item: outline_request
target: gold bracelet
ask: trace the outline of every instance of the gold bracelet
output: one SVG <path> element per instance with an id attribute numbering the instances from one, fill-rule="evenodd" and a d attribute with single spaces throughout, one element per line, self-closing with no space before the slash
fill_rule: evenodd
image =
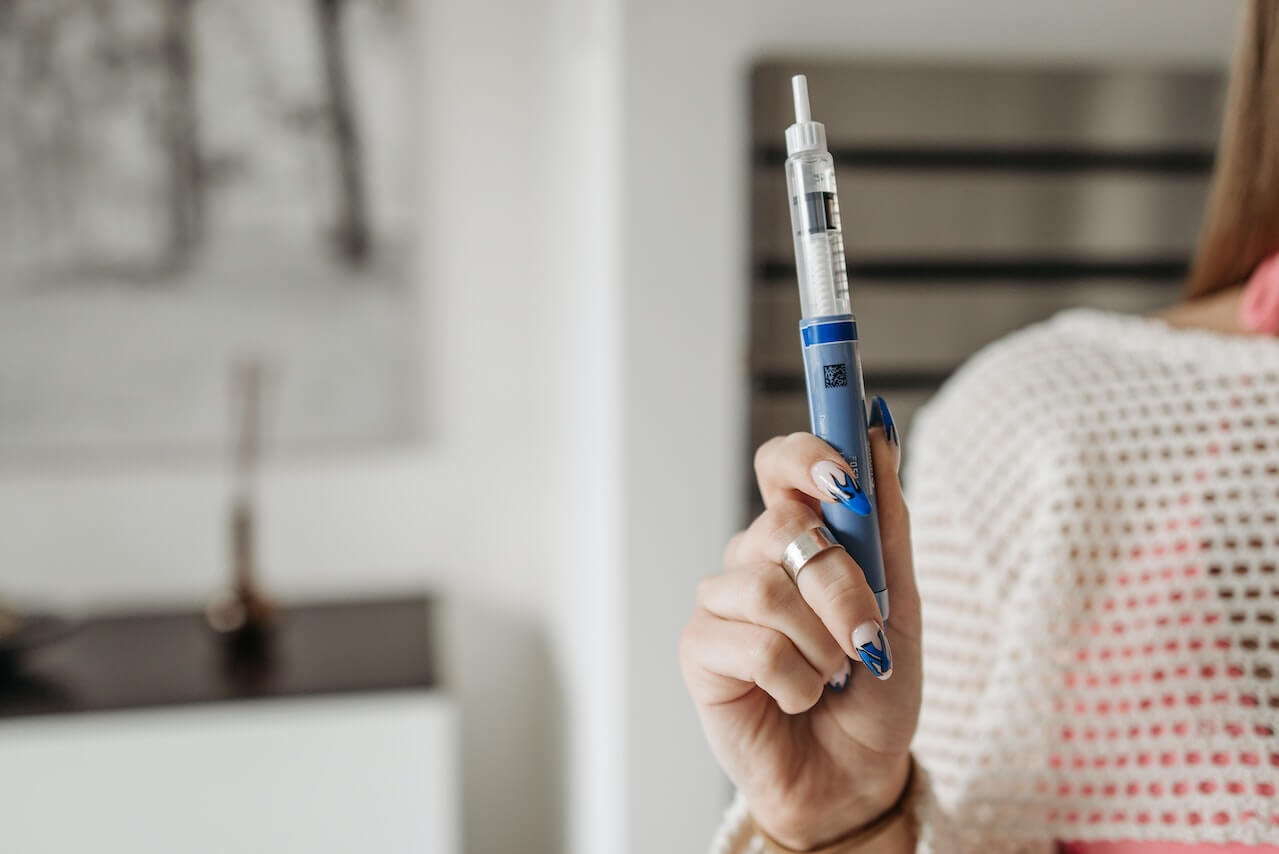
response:
<path id="1" fill-rule="evenodd" d="M 915 762 L 912 755 L 907 779 L 900 794 L 892 806 L 868 823 L 857 827 L 836 839 L 824 843 L 819 847 L 799 851 L 785 847 L 770 836 L 751 819 L 755 832 L 766 843 L 768 851 L 772 854 L 848 854 L 854 847 L 863 845 L 880 836 L 905 815 L 914 793 L 916 774 Z"/>

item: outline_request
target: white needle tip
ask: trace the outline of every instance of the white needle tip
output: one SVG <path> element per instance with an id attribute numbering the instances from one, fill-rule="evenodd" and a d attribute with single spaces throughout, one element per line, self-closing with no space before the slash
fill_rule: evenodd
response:
<path id="1" fill-rule="evenodd" d="M 806 76 L 801 74 L 792 76 L 792 86 L 796 123 L 803 123 L 811 121 L 811 117 L 807 84 Z"/>

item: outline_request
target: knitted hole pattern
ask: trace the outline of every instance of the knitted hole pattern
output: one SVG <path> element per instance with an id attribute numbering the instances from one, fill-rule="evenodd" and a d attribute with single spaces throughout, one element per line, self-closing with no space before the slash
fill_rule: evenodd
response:
<path id="1" fill-rule="evenodd" d="M 931 775 L 935 802 L 959 848 L 1018 850 L 1051 839 L 1279 843 L 1279 624 L 1279 341 L 1172 329 L 1156 321 L 1076 309 L 998 342 L 970 361 L 916 418 L 906 475 L 924 624 L 924 704 L 914 751 Z"/>

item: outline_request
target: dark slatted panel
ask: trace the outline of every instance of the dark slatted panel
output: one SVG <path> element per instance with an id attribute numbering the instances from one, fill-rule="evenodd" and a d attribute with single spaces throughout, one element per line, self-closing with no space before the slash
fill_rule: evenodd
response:
<path id="1" fill-rule="evenodd" d="M 750 343 L 752 448 L 772 435 L 808 428 L 797 329 L 799 311 L 784 177 L 782 133 L 793 120 L 788 77 L 798 71 L 808 74 L 814 116 L 825 123 L 837 170 L 855 312 L 859 320 L 867 390 L 888 397 L 905 434 L 916 411 L 962 361 L 991 340 L 1068 307 L 1083 305 L 1124 312 L 1145 312 L 1176 300 L 1191 255 L 1210 173 L 1222 88 L 1221 75 L 1213 71 L 947 66 L 851 62 L 771 61 L 758 64 L 752 78 L 751 268 L 753 273 Z"/>

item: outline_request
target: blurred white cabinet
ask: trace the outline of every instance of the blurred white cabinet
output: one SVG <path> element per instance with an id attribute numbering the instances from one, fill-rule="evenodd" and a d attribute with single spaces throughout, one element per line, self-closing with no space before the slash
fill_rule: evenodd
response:
<path id="1" fill-rule="evenodd" d="M 0 721 L 0 850 L 17 854 L 171 854 L 230 854 L 234 852 L 354 852 L 448 854 L 459 851 L 456 717 L 451 703 L 435 689 L 338 695 L 17 718 Z"/>

